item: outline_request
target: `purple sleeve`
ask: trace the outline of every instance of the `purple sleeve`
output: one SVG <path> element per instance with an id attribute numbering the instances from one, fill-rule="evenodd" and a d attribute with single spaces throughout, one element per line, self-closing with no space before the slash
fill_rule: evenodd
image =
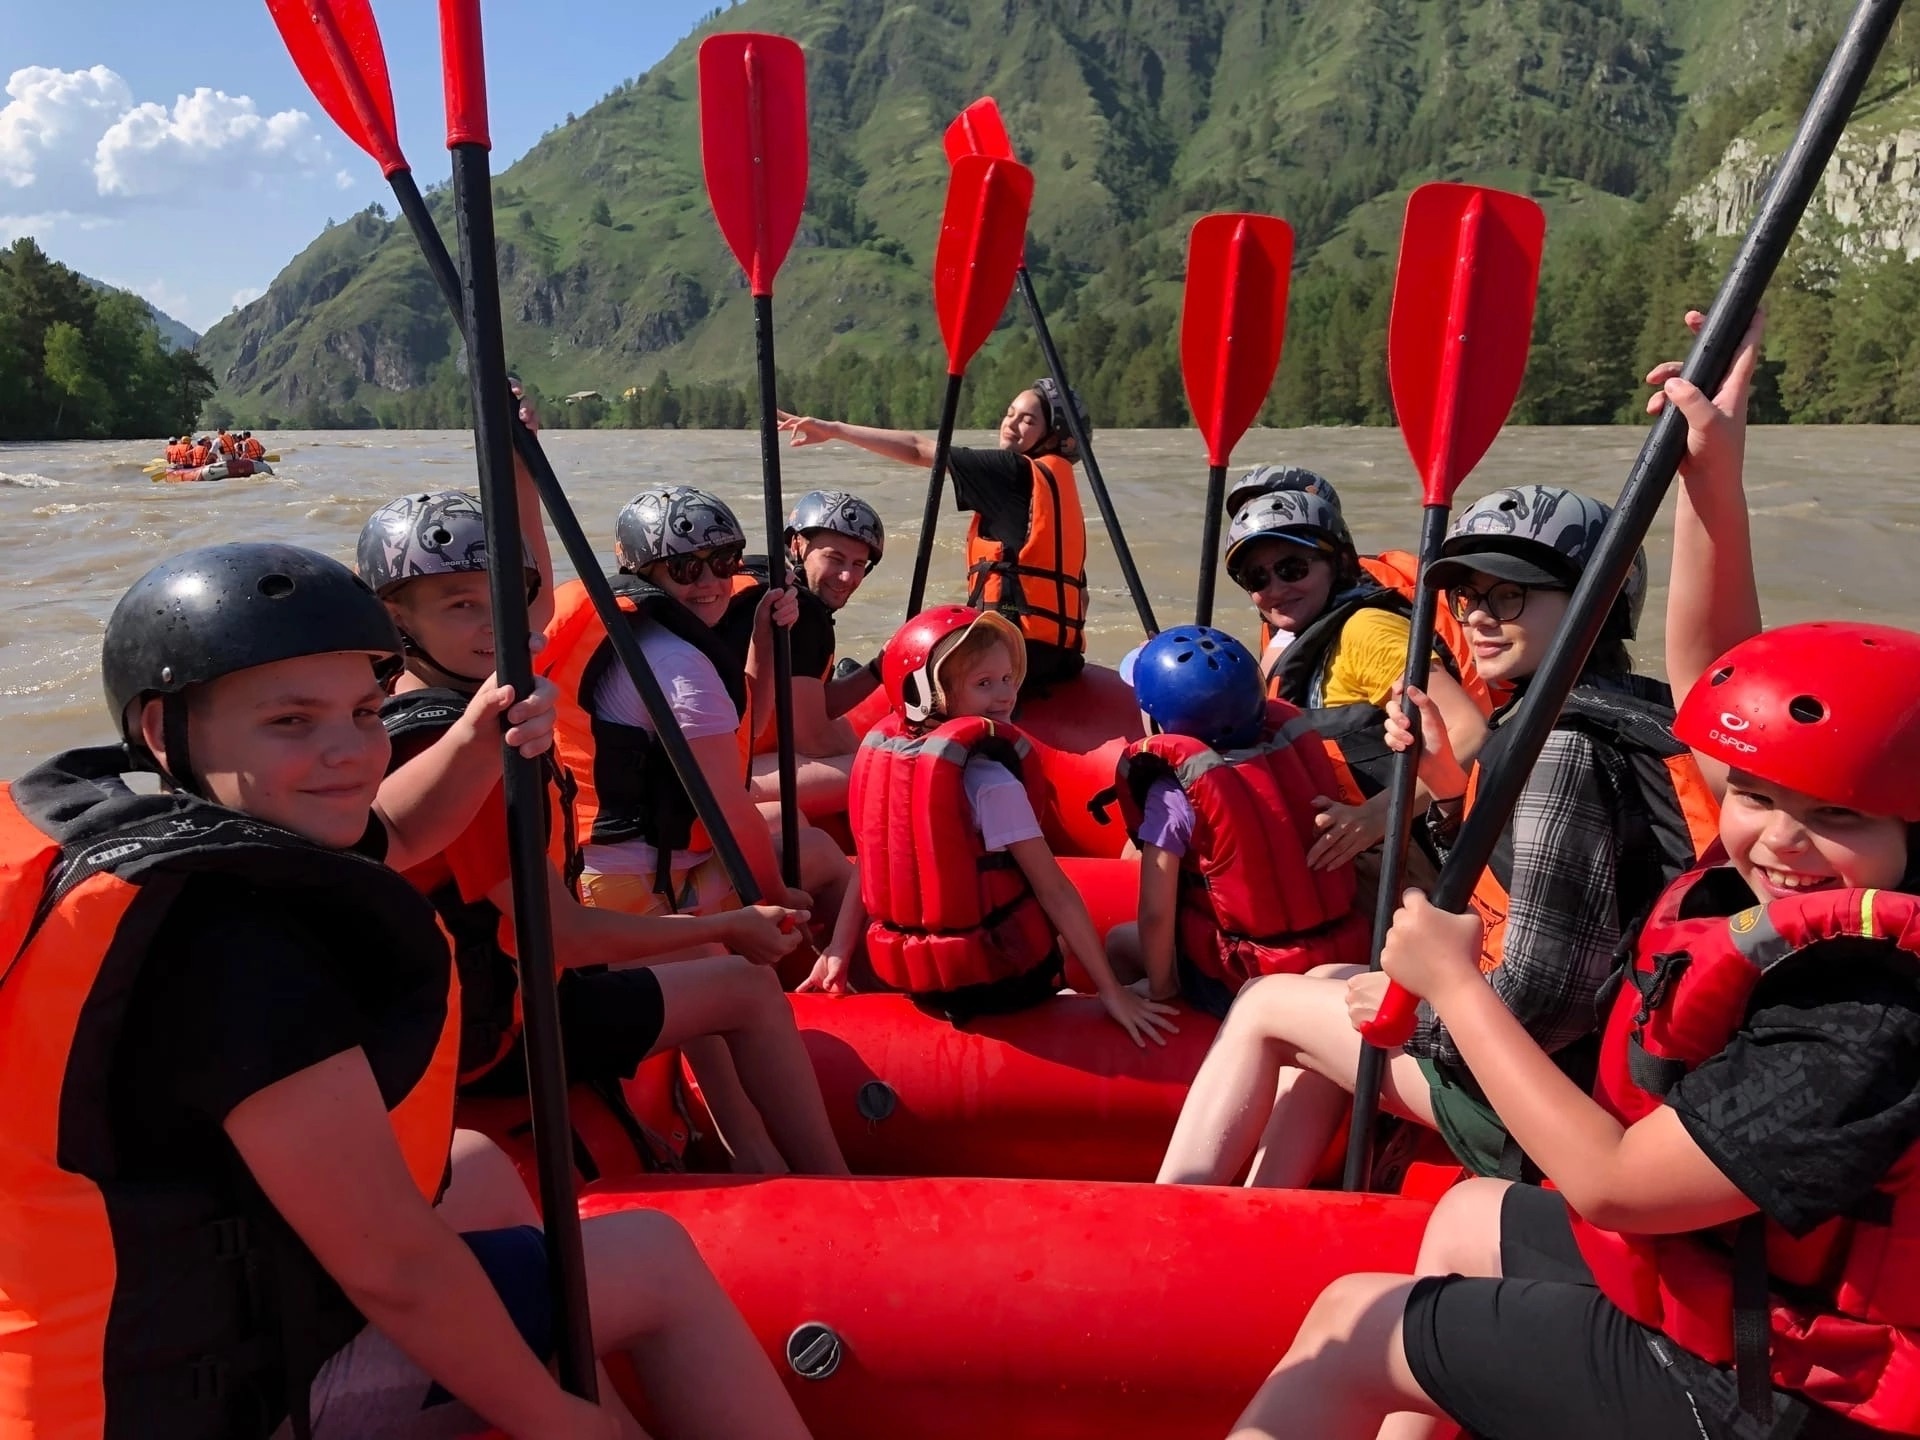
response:
<path id="1" fill-rule="evenodd" d="M 1190 846 L 1195 822 L 1195 814 L 1186 796 L 1172 780 L 1162 778 L 1149 787 L 1143 806 L 1143 815 L 1138 839 L 1141 846 L 1152 845 L 1178 858 L 1184 858 Z"/>

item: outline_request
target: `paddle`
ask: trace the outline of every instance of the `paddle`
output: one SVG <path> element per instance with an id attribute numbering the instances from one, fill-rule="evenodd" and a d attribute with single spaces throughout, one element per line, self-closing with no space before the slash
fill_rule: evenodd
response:
<path id="1" fill-rule="evenodd" d="M 1396 418 L 1423 485 L 1423 511 L 1405 682 L 1409 689 L 1428 685 L 1437 596 L 1426 580 L 1426 567 L 1439 557 L 1457 487 L 1494 441 L 1517 397 L 1529 353 L 1545 221 L 1541 207 L 1523 196 L 1469 185 L 1434 183 L 1416 188 L 1407 204 L 1390 322 L 1388 364 Z M 1394 762 L 1370 962 L 1375 970 L 1398 902 L 1413 814 L 1419 750 L 1418 715 L 1409 704 L 1416 742 Z M 1363 1189 L 1371 1167 L 1370 1145 L 1385 1052 L 1368 1044 L 1361 1051 L 1343 1183 L 1348 1191 Z"/>
<path id="2" fill-rule="evenodd" d="M 948 380 L 906 610 L 909 618 L 922 610 L 939 510 L 965 368 L 998 323 L 1010 296 L 1020 259 L 1033 190 L 1032 172 L 1011 159 L 967 154 L 953 163 L 935 260 L 933 283 L 936 310 L 948 357 Z"/>
<path id="3" fill-rule="evenodd" d="M 267 0 L 268 7 L 308 87 L 346 135 L 381 165 L 432 274 L 464 332 L 462 286 L 453 261 L 394 138 L 391 95 L 379 35 L 366 0 Z M 594 548 L 584 532 L 537 437 L 514 416 L 513 441 L 620 662 L 634 685 L 669 759 L 743 904 L 758 904 L 761 891 L 629 625 L 623 619 Z"/>
<path id="4" fill-rule="evenodd" d="M 1250 214 L 1217 214 L 1199 219 L 1190 233 L 1182 316 L 1181 361 L 1189 406 L 1208 446 L 1209 472 L 1196 605 L 1196 624 L 1211 625 L 1227 467 L 1234 447 L 1257 416 L 1276 373 L 1282 348 L 1293 247 L 1292 228 L 1279 218 Z"/>
<path id="5" fill-rule="evenodd" d="M 1072 400 L 1068 379 L 1022 255 L 1015 273 L 1016 285 L 1026 307 L 1050 375 L 1066 403 L 1066 421 L 1085 467 L 1087 477 L 1137 613 L 1149 638 L 1159 629 L 1092 448 L 1091 439 Z M 985 96 L 964 109 L 945 131 L 944 145 L 950 163 L 970 154 L 1015 160 L 1011 141 L 994 98 Z"/>
<path id="6" fill-rule="evenodd" d="M 1650 428 L 1601 539 L 1570 598 L 1568 612 L 1524 698 L 1502 728 L 1506 740 L 1496 762 L 1479 771 L 1474 798 L 1432 896 L 1437 907 L 1462 914 L 1554 724 L 1606 622 L 1685 451 L 1688 428 L 1677 407 L 1669 405 Z M 1683 366 L 1682 376 L 1710 394 L 1722 384 L 1742 338 L 1813 194 L 1899 12 L 1901 0 L 1860 0 L 1776 170 Z M 1416 1000 L 1396 986 L 1362 1036 L 1377 1046 L 1398 1045 L 1411 1033 Z"/>
<path id="7" fill-rule="evenodd" d="M 799 224 L 807 192 L 808 144 L 805 61 L 799 44 L 787 38 L 763 34 L 734 33 L 710 36 L 698 50 L 701 145 L 707 190 L 720 230 L 748 278 L 752 295 L 761 420 L 761 461 L 770 586 L 777 591 L 787 584 L 777 413 L 772 293 L 774 277 L 789 251 Z M 799 885 L 799 821 L 792 684 L 791 630 L 776 626 L 773 630 L 778 770 L 782 817 L 782 866 L 787 885 Z"/>
<path id="8" fill-rule="evenodd" d="M 486 536 L 499 677 L 521 697 L 532 693 L 533 679 L 510 424 L 516 409 L 509 386 L 497 281 L 480 0 L 441 0 L 440 13 L 448 139 L 463 288 L 463 311 L 475 421 L 475 443 Z M 573 1195 L 571 1139 L 555 980 L 545 830 L 547 796 L 543 764 L 503 746 L 515 931 L 544 1225 L 558 1331 L 558 1376 L 565 1389 L 590 1400 L 598 1394 L 583 1246 Z"/>

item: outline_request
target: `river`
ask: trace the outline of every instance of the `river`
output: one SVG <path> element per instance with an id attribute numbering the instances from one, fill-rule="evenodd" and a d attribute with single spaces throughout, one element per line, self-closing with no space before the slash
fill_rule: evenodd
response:
<path id="1" fill-rule="evenodd" d="M 283 455 L 274 478 L 181 486 L 150 483 L 141 466 L 158 453 L 157 442 L 0 445 L 0 776 L 12 776 L 58 748 L 113 739 L 97 675 L 101 630 L 118 596 L 155 561 L 192 546 L 242 539 L 294 541 L 350 560 L 366 514 L 398 493 L 473 486 L 472 436 L 463 432 L 284 432 L 269 442 Z M 1748 485 L 1768 623 L 1826 617 L 1908 623 L 1915 613 L 1912 547 L 1920 530 L 1920 428 L 1784 427 L 1750 431 Z M 556 431 L 544 440 L 589 535 L 609 551 L 617 511 L 637 490 L 664 483 L 694 484 L 720 493 L 754 533 L 761 513 L 755 432 Z M 1136 431 L 1099 434 L 1098 457 L 1162 625 L 1190 615 L 1205 481 L 1204 457 L 1193 431 Z M 1317 468 L 1339 487 L 1350 524 L 1363 550 L 1412 546 L 1418 530 L 1417 484 L 1397 432 L 1375 428 L 1251 432 L 1235 452 L 1241 467 L 1276 460 Z M 924 495 L 925 475 L 838 444 L 782 453 L 786 496 L 817 487 L 854 489 L 875 503 L 886 521 L 891 552 L 838 623 L 841 653 L 867 657 L 900 620 Z M 1618 491 L 1644 431 L 1600 427 L 1506 430 L 1462 489 L 1463 500 L 1506 483 L 1555 482 L 1611 499 Z M 1140 639 L 1140 631 L 1089 495 L 1092 658 L 1112 662 Z M 1641 667 L 1658 674 L 1669 520 L 1665 515 L 1649 543 L 1655 583 L 1636 656 Z M 941 517 L 930 600 L 959 600 L 965 520 L 948 509 Z M 1253 615 L 1223 580 L 1217 618 L 1250 640 Z M 961 443 L 993 444 L 988 434 L 970 434 Z"/>

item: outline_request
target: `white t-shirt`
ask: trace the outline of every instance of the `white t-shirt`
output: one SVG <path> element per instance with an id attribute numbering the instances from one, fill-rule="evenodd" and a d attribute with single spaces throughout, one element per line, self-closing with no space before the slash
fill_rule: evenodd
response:
<path id="1" fill-rule="evenodd" d="M 687 740 L 735 734 L 741 718 L 711 660 L 694 645 L 657 625 L 645 624 L 635 631 L 643 654 L 654 673 Z M 589 708 L 597 718 L 654 732 L 654 727 L 624 666 L 616 664 L 609 667 L 596 686 Z M 601 874 L 655 875 L 659 858 L 653 845 L 637 840 L 613 845 L 586 845 L 583 854 L 585 869 Z M 701 863 L 710 851 L 675 851 L 671 869 L 676 875 Z"/>
<path id="2" fill-rule="evenodd" d="M 1013 844 L 1042 837 L 1043 831 L 1024 785 L 1004 764 L 975 755 L 968 759 L 963 774 L 963 785 L 971 810 L 974 824 L 988 853 L 1003 851 Z"/>

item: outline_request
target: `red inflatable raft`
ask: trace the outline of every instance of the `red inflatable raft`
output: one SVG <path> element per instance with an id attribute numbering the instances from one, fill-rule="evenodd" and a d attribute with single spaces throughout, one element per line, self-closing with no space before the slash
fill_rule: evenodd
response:
<path id="1" fill-rule="evenodd" d="M 228 458 L 197 467 L 171 467 L 156 473 L 151 477 L 155 482 L 174 483 L 212 482 L 230 479 L 248 478 L 258 475 L 270 475 L 274 473 L 268 464 L 240 458 Z"/>
<path id="2" fill-rule="evenodd" d="M 854 1181 L 689 1179 L 597 1189 L 582 1199 L 587 1217 L 635 1207 L 663 1210 L 684 1225 L 786 1380 L 813 1434 L 838 1440 L 1117 1440 L 1219 1440 L 1285 1349 L 1312 1301 L 1332 1278 L 1357 1271 L 1411 1271 L 1429 1206 L 1391 1197 L 1064 1182 L 928 1179 Z"/>

